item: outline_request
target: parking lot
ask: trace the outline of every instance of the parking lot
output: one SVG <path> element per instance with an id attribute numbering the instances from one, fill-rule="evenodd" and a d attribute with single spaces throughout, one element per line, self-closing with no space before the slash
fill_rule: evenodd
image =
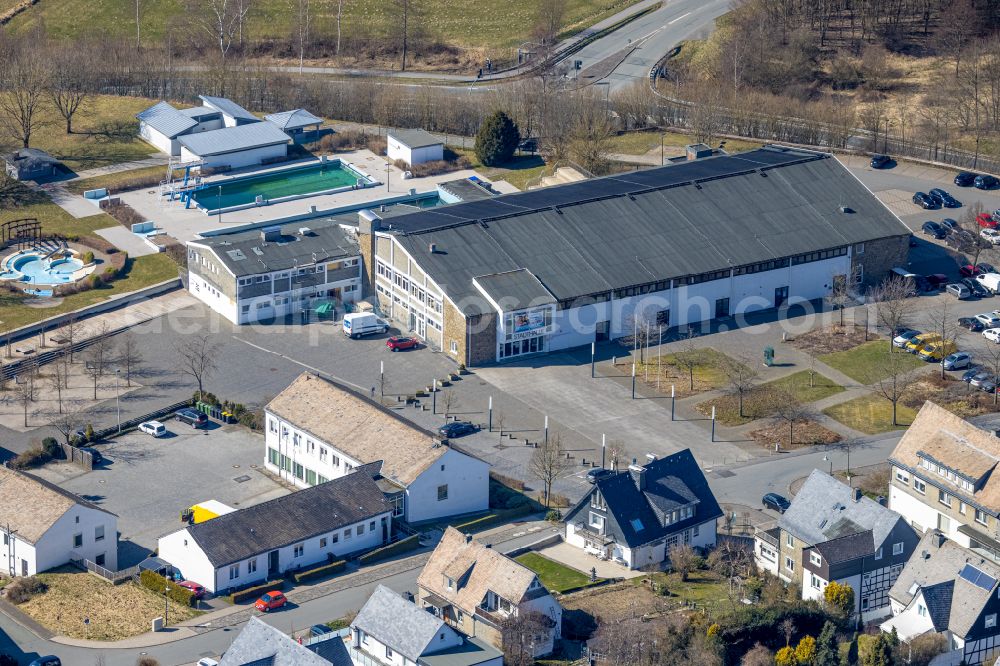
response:
<path id="1" fill-rule="evenodd" d="M 119 552 L 119 566 L 123 568 L 135 564 L 156 547 L 158 537 L 180 528 L 179 512 L 198 502 L 213 499 L 235 508 L 250 506 L 290 492 L 263 473 L 264 447 L 263 438 L 240 426 L 211 424 L 207 429 L 195 430 L 171 418 L 166 421 L 168 435 L 159 439 L 138 433 L 130 433 L 97 447 L 106 460 L 89 473 L 67 463 L 49 465 L 34 472 L 118 515 L 118 527 L 122 541 Z"/>

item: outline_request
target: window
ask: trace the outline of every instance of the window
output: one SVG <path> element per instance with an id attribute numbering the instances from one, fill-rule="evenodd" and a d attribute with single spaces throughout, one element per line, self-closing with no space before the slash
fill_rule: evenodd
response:
<path id="1" fill-rule="evenodd" d="M 883 549 L 884 548 L 880 547 L 876 550 L 875 554 L 874 559 L 878 560 L 882 559 L 883 553 Z"/>
<path id="2" fill-rule="evenodd" d="M 818 553 L 814 552 L 810 552 L 810 563 L 817 566 L 822 566 L 822 557 Z"/>
<path id="3" fill-rule="evenodd" d="M 814 574 L 811 574 L 810 578 L 811 586 L 815 589 L 819 590 L 821 587 L 821 579 Z"/>
<path id="4" fill-rule="evenodd" d="M 898 481 L 905 484 L 909 484 L 909 474 L 902 470 L 897 467 L 895 471 L 895 476 Z"/>
<path id="5" fill-rule="evenodd" d="M 306 473 L 305 480 L 308 485 L 312 486 L 316 485 L 316 472 L 307 468 L 304 473 Z"/>
<path id="6" fill-rule="evenodd" d="M 695 525 L 691 530 L 692 538 L 700 536 L 699 535 L 700 527 L 699 525 Z"/>
<path id="7" fill-rule="evenodd" d="M 361 536 L 364 532 L 364 526 L 363 524 L 356 526 L 356 532 L 358 536 Z"/>
<path id="8" fill-rule="evenodd" d="M 95 542 L 103 540 L 105 537 L 105 529 L 103 525 L 95 527 L 95 536 L 94 538 Z"/>
<path id="9" fill-rule="evenodd" d="M 904 549 L 904 545 L 901 541 L 897 543 L 893 544 L 893 548 L 892 551 L 894 556 L 901 555 Z"/>
<path id="10" fill-rule="evenodd" d="M 960 502 L 959 510 L 960 514 L 965 515 L 967 506 L 964 502 Z"/>
<path id="11" fill-rule="evenodd" d="M 386 646 L 385 650 L 387 659 L 392 659 L 394 655 L 392 650 L 390 647 Z"/>
<path id="12" fill-rule="evenodd" d="M 257 571 L 257 559 L 247 561 L 247 571 L 249 575 Z"/>
<path id="13" fill-rule="evenodd" d="M 75 521 L 73 521 L 77 524 L 79 524 L 80 520 L 80 518 L 79 516 L 75 516 Z"/>
<path id="14" fill-rule="evenodd" d="M 457 341 L 451 339 L 450 344 L 450 351 L 453 355 L 458 353 L 458 346 Z"/>
<path id="15" fill-rule="evenodd" d="M 997 621 L 997 613 L 986 615 L 985 620 L 985 628 L 991 628 L 996 627 Z"/>
<path id="16" fill-rule="evenodd" d="M 921 494 L 925 494 L 926 486 L 924 482 L 914 477 L 913 484 L 914 488 L 917 492 Z"/>
<path id="17" fill-rule="evenodd" d="M 278 431 L 277 423 L 275 419 L 268 419 L 268 422 L 269 432 L 275 433 L 279 432 Z"/>
<path id="18" fill-rule="evenodd" d="M 319 547 L 321 548 L 325 548 L 327 547 L 327 543 L 328 541 L 326 537 L 324 537 L 320 539 L 319 543 Z"/>
<path id="19" fill-rule="evenodd" d="M 319 450 L 319 458 L 321 462 L 327 462 L 328 452 L 327 448 L 321 446 Z"/>
<path id="20" fill-rule="evenodd" d="M 361 631 L 362 632 L 359 632 L 361 636 L 361 640 L 362 644 L 367 645 L 368 645 L 368 636 L 365 632 Z"/>
<path id="21" fill-rule="evenodd" d="M 950 507 L 951 505 L 951 498 L 948 494 L 943 491 L 939 489 L 939 502 L 944 505 Z"/>
<path id="22" fill-rule="evenodd" d="M 986 514 L 982 511 L 976 508 L 975 513 L 975 521 L 983 525 L 988 525 L 988 520 Z"/>
<path id="23" fill-rule="evenodd" d="M 784 564 L 785 568 L 789 571 L 794 571 L 794 562 L 791 558 L 786 556 Z"/>
<path id="24" fill-rule="evenodd" d="M 437 486 L 437 501 L 443 501 L 448 499 L 448 488 L 447 484 Z"/>
<path id="25" fill-rule="evenodd" d="M 599 530 L 603 529 L 605 517 L 593 512 L 589 512 L 589 525 Z"/>
<path id="26" fill-rule="evenodd" d="M 293 557 L 297 558 L 302 556 L 304 553 L 304 544 L 298 544 L 294 546 L 293 553 Z"/>
<path id="27" fill-rule="evenodd" d="M 239 571 L 240 567 L 239 563 L 229 566 L 229 580 L 233 580 L 239 577 Z"/>
<path id="28" fill-rule="evenodd" d="M 103 566 L 105 563 L 105 555 L 106 554 L 102 553 L 97 555 L 95 559 L 95 563 L 100 566 Z"/>
<path id="29" fill-rule="evenodd" d="M 344 540 L 346 541 L 351 539 L 352 537 L 352 531 L 349 529 L 345 530 L 344 531 Z"/>
<path id="30" fill-rule="evenodd" d="M 335 544 L 339 542 L 339 532 L 335 532 L 331 534 L 331 544 Z"/>
<path id="31" fill-rule="evenodd" d="M 926 617 L 927 613 L 927 611 L 926 607 L 922 604 L 918 604 L 917 608 L 918 614 L 918 615 L 922 617 Z"/>
<path id="32" fill-rule="evenodd" d="M 375 521 L 370 521 L 368 529 L 370 532 L 375 531 L 376 523 Z"/>
<path id="33" fill-rule="evenodd" d="M 82 534 L 75 534 L 73 537 L 73 547 L 78 548 L 82 547 L 83 543 L 83 538 Z"/>
<path id="34" fill-rule="evenodd" d="M 790 534 L 786 534 L 786 545 L 789 547 L 794 547 L 794 537 Z"/>
<path id="35" fill-rule="evenodd" d="M 299 463 L 293 463 L 294 476 L 300 480 L 304 480 L 304 467 Z"/>
<path id="36" fill-rule="evenodd" d="M 448 577 L 447 576 L 445 581 L 446 585 L 446 588 L 450 590 L 453 588 L 454 582 L 452 578 Z"/>

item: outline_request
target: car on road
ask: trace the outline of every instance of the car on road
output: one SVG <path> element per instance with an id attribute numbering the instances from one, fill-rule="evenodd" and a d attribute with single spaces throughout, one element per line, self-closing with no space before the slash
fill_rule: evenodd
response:
<path id="1" fill-rule="evenodd" d="M 207 590 L 201 585 L 193 581 L 184 580 L 178 583 L 178 586 L 191 591 L 194 598 L 199 600 L 203 598 Z"/>
<path id="2" fill-rule="evenodd" d="M 951 233 L 959 229 L 959 225 L 957 221 L 951 218 L 944 218 L 938 223 Z"/>
<path id="3" fill-rule="evenodd" d="M 973 186 L 978 174 L 964 171 L 958 173 L 953 180 L 954 184 L 961 187 L 968 187 Z"/>
<path id="4" fill-rule="evenodd" d="M 374 314 L 370 312 L 360 312 L 345 315 L 342 321 L 342 329 L 345 335 L 353 339 L 372 334 L 383 334 L 388 331 L 389 326 L 388 322 L 378 317 Z"/>
<path id="5" fill-rule="evenodd" d="M 175 414 L 177 420 L 190 426 L 193 428 L 199 428 L 207 425 L 209 421 L 207 415 L 192 408 L 184 408 L 179 410 Z"/>
<path id="6" fill-rule="evenodd" d="M 600 468 L 596 468 L 588 471 L 586 475 L 587 481 L 592 484 L 596 483 L 598 480 L 614 474 L 611 470 Z"/>
<path id="7" fill-rule="evenodd" d="M 995 245 L 1000 244 L 1000 232 L 995 228 L 985 228 L 981 230 L 980 235 L 983 239 Z"/>
<path id="8" fill-rule="evenodd" d="M 923 333 L 911 339 L 904 348 L 908 353 L 917 354 L 927 345 L 939 341 L 941 337 L 938 333 L 928 332 L 930 333 Z"/>
<path id="9" fill-rule="evenodd" d="M 419 343 L 418 339 L 413 337 L 395 336 L 386 339 L 386 346 L 390 351 L 395 352 L 399 350 L 414 349 L 418 347 Z"/>
<path id="10" fill-rule="evenodd" d="M 97 465 L 101 464 L 104 460 L 103 456 L 96 448 L 90 447 L 79 447 L 80 450 L 91 454 L 92 458 L 92 464 Z"/>
<path id="11" fill-rule="evenodd" d="M 916 192 L 911 199 L 913 203 L 920 206 L 924 209 L 933 209 L 938 207 L 936 203 L 927 193 L 921 192 Z"/>
<path id="12" fill-rule="evenodd" d="M 956 297 L 957 299 L 962 300 L 967 299 L 972 297 L 972 292 L 964 283 L 954 283 L 953 284 L 949 284 L 945 287 L 946 292 Z"/>
<path id="13" fill-rule="evenodd" d="M 998 378 L 991 375 L 990 377 L 982 381 L 981 382 L 978 387 L 981 391 L 988 393 L 993 393 L 997 390 Z"/>
<path id="14" fill-rule="evenodd" d="M 334 632 L 331 628 L 323 624 L 315 624 L 310 629 L 310 637 L 315 637 L 324 635 Z"/>
<path id="15" fill-rule="evenodd" d="M 991 381 L 993 376 L 990 372 L 981 370 L 974 374 L 971 378 L 967 380 L 972 387 L 979 388 L 985 382 Z"/>
<path id="16" fill-rule="evenodd" d="M 154 420 L 141 423 L 138 427 L 139 431 L 153 436 L 154 437 L 161 437 L 167 434 L 166 426 L 162 423 Z"/>
<path id="17" fill-rule="evenodd" d="M 466 421 L 456 421 L 442 426 L 438 429 L 438 434 L 446 438 L 455 438 L 476 432 L 477 429 L 475 425 Z"/>
<path id="18" fill-rule="evenodd" d="M 979 298 L 983 298 L 990 295 L 986 289 L 973 278 L 963 278 L 961 283 L 968 287 L 973 296 Z"/>
<path id="19" fill-rule="evenodd" d="M 942 362 L 944 358 L 956 352 L 957 348 L 954 342 L 946 341 L 937 341 L 925 345 L 918 353 L 918 357 L 925 361 Z"/>
<path id="20" fill-rule="evenodd" d="M 968 383 L 978 374 L 983 371 L 981 367 L 974 366 L 970 366 L 963 374 L 961 378 L 964 382 Z"/>
<path id="21" fill-rule="evenodd" d="M 769 508 L 782 514 L 789 508 L 791 503 L 784 497 L 776 493 L 767 493 L 762 498 L 762 504 L 764 508 Z"/>
<path id="22" fill-rule="evenodd" d="M 904 348 L 912 339 L 921 334 L 921 332 L 913 329 L 905 329 L 893 338 L 892 345 L 898 348 Z"/>
<path id="23" fill-rule="evenodd" d="M 997 273 L 997 269 L 991 264 L 983 262 L 981 262 L 976 265 L 976 269 L 978 274 L 991 273 Z"/>
<path id="24" fill-rule="evenodd" d="M 287 602 L 285 595 L 280 591 L 272 591 L 264 594 L 254 604 L 255 608 L 260 611 L 265 612 L 283 607 Z"/>
<path id="25" fill-rule="evenodd" d="M 1000 182 L 996 177 L 989 175 L 979 175 L 975 177 L 973 184 L 975 188 L 983 190 L 989 190 L 995 188 Z"/>
<path id="26" fill-rule="evenodd" d="M 981 313 L 974 316 L 974 318 L 982 324 L 984 328 L 991 328 L 1000 327 L 1000 317 L 998 317 L 992 313 Z"/>
<path id="27" fill-rule="evenodd" d="M 977 215 L 975 219 L 978 226 L 982 228 L 996 228 L 998 223 L 996 219 L 989 213 L 984 212 Z"/>
<path id="28" fill-rule="evenodd" d="M 922 224 L 921 230 L 923 234 L 930 235 L 936 239 L 944 239 L 947 235 L 947 233 L 943 227 L 937 223 L 932 221 L 927 221 Z"/>
<path id="29" fill-rule="evenodd" d="M 890 155 L 880 154 L 874 154 L 869 162 L 872 169 L 880 169 L 887 168 L 892 162 Z"/>
<path id="30" fill-rule="evenodd" d="M 1000 328 L 986 328 L 982 333 L 983 337 L 995 343 L 1000 344 Z"/>
<path id="31" fill-rule="evenodd" d="M 972 355 L 967 352 L 955 352 L 944 358 L 942 364 L 945 370 L 950 371 L 968 368 L 971 367 L 972 361 Z"/>
<path id="32" fill-rule="evenodd" d="M 963 317 L 958 319 L 958 325 L 972 332 L 977 332 L 982 331 L 985 327 L 983 323 L 976 319 L 971 317 Z"/>
<path id="33" fill-rule="evenodd" d="M 939 288 L 949 283 L 947 275 L 940 273 L 935 274 L 929 274 L 923 277 L 935 288 Z"/>
<path id="34" fill-rule="evenodd" d="M 959 202 L 946 191 L 940 188 L 934 188 L 928 191 L 928 196 L 937 204 L 946 208 L 956 208 L 961 206 L 960 202 Z"/>

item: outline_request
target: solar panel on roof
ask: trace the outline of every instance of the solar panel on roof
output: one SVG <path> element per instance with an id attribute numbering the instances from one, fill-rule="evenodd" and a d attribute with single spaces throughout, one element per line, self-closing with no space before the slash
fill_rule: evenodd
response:
<path id="1" fill-rule="evenodd" d="M 960 573 L 960 577 L 965 580 L 976 586 L 986 590 L 990 590 L 996 585 L 997 580 L 970 564 L 966 564 Z"/>

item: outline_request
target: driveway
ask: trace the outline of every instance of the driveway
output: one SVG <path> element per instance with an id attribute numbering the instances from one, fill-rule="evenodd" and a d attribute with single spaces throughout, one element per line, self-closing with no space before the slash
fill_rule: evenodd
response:
<path id="1" fill-rule="evenodd" d="M 166 422 L 170 435 L 157 439 L 138 433 L 128 434 L 97 447 L 107 460 L 90 472 L 85 472 L 75 465 L 64 463 L 48 466 L 34 473 L 117 514 L 120 535 L 119 566 L 123 568 L 135 564 L 156 547 L 158 538 L 181 527 L 180 512 L 198 502 L 214 499 L 234 508 L 243 508 L 287 494 L 288 490 L 262 473 L 264 458 L 264 439 L 240 426 L 212 424 L 208 429 L 194 430 L 174 419 Z"/>

